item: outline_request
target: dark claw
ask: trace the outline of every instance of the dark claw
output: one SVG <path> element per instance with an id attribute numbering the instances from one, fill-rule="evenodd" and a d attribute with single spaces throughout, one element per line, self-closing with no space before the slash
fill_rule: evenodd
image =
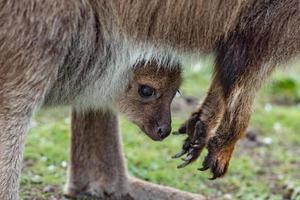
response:
<path id="1" fill-rule="evenodd" d="M 183 161 L 187 161 L 189 162 L 188 164 L 193 162 L 198 156 L 200 152 L 199 149 L 194 148 L 190 148 L 188 152 L 188 156 L 187 154 L 186 158 L 183 159 Z"/>
<path id="2" fill-rule="evenodd" d="M 190 143 L 187 138 L 184 142 L 183 147 L 182 145 L 182 150 L 178 153 L 171 158 L 174 158 L 175 159 L 180 157 L 189 152 L 190 147 Z"/>
<path id="3" fill-rule="evenodd" d="M 189 120 L 185 122 L 185 124 L 181 126 L 178 130 L 178 132 L 172 133 L 176 135 L 183 134 L 187 134 L 188 136 L 185 140 L 182 147 L 182 151 L 176 154 L 173 158 L 178 158 L 186 154 L 188 155 L 183 159 L 183 163 L 177 166 L 177 168 L 182 168 L 188 165 L 197 159 L 202 151 L 205 147 L 206 146 L 207 136 L 206 129 L 203 123 L 201 122 L 200 118 L 200 114 L 198 111 L 197 113 L 193 113 Z M 202 168 L 206 170 L 206 166 Z M 207 169 L 209 168 L 208 166 Z"/>
<path id="4" fill-rule="evenodd" d="M 202 146 L 199 144 L 193 144 L 190 146 L 196 149 L 198 149 Z"/>
<path id="5" fill-rule="evenodd" d="M 210 178 L 208 179 L 210 180 L 214 180 L 224 175 L 223 174 L 221 171 L 216 171 L 215 167 L 214 166 L 211 170 L 213 174 L 214 175 Z"/>
<path id="6" fill-rule="evenodd" d="M 199 171 L 205 171 L 209 169 L 209 167 L 201 167 L 203 168 L 198 168 Z"/>
<path id="7" fill-rule="evenodd" d="M 186 158 L 184 158 L 184 161 L 191 161 L 193 159 L 193 155 L 192 154 L 188 154 Z"/>
<path id="8" fill-rule="evenodd" d="M 188 156 L 187 154 L 186 158 L 183 159 L 184 163 L 183 162 L 184 166 L 185 166 L 193 162 L 198 156 L 200 152 L 199 149 L 190 148 L 188 151 Z"/>
<path id="9" fill-rule="evenodd" d="M 223 165 L 222 168 L 217 167 L 219 166 L 219 164 L 217 161 L 214 166 L 213 165 L 211 172 L 212 170 L 213 176 L 212 178 L 214 179 L 222 177 L 226 174 L 228 167 L 229 163 L 226 163 L 224 167 Z"/>
<path id="10" fill-rule="evenodd" d="M 212 171 L 212 177 L 208 179 L 210 180 L 214 180 L 223 176 L 226 172 L 228 167 L 228 163 L 220 168 L 220 164 L 219 161 L 214 159 L 214 155 L 209 153 L 205 158 L 203 163 L 202 165 L 203 167 L 198 169 L 198 170 L 203 171 L 210 169 L 211 173 Z"/>
<path id="11" fill-rule="evenodd" d="M 190 161 L 186 161 L 181 164 L 176 167 L 178 168 L 182 168 L 188 165 L 189 163 L 190 165 Z"/>
<path id="12" fill-rule="evenodd" d="M 191 145 L 188 139 L 189 138 L 187 138 L 184 143 L 182 147 L 182 149 L 186 150 L 187 152 L 189 150 Z"/>
<path id="13" fill-rule="evenodd" d="M 177 155 L 172 156 L 173 159 L 175 159 L 179 158 L 187 153 L 187 150 L 183 150 L 185 149 L 181 150 L 182 151 L 176 154 Z"/>
<path id="14" fill-rule="evenodd" d="M 204 159 L 203 163 L 202 164 L 202 168 L 200 168 L 204 170 L 203 171 L 207 170 L 207 169 L 211 168 L 211 158 L 210 160 L 211 156 L 209 153 Z"/>

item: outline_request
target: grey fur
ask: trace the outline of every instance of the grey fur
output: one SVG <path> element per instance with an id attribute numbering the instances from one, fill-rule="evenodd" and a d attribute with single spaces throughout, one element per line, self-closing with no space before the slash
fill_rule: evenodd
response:
<path id="1" fill-rule="evenodd" d="M 216 52 L 218 60 L 215 87 L 222 88 L 217 105 L 223 105 L 215 116 L 221 116 L 225 113 L 232 113 L 237 109 L 241 115 L 246 102 L 252 102 L 255 92 L 250 92 L 250 97 L 237 96 L 243 102 L 240 107 L 236 104 L 232 110 L 223 101 L 227 101 L 222 92 L 231 98 L 236 84 L 242 84 L 243 94 L 247 91 L 256 74 L 255 69 L 265 66 L 273 66 L 290 58 L 299 56 L 300 46 L 299 32 L 300 8 L 298 0 L 281 1 L 273 0 L 252 0 L 248 1 L 238 0 L 225 1 L 217 0 L 208 1 L 178 0 L 152 1 L 144 0 L 123 1 L 115 0 L 33 0 L 29 1 L 13 0 L 0 0 L 0 7 L 0 198 L 6 200 L 17 199 L 17 192 L 24 140 L 32 114 L 41 104 L 54 105 L 60 104 L 71 105 L 82 111 L 98 109 L 111 109 L 116 97 L 124 90 L 132 73 L 131 67 L 139 60 L 156 60 L 163 65 L 167 58 L 176 61 L 178 57 Z M 247 117 L 231 128 L 233 132 L 239 132 L 233 140 L 236 140 L 247 124 L 249 117 L 247 106 Z M 259 69 L 259 77 L 265 77 L 272 69 Z M 232 119 L 222 121 L 219 117 L 210 117 L 227 125 Z M 254 70 L 249 76 L 242 74 L 250 68 Z M 229 129 L 225 128 L 216 135 L 224 135 Z M 224 159 L 224 166 L 228 166 L 228 159 Z M 226 66 L 239 61 L 237 66 Z M 258 62 L 249 64 L 249 60 Z"/>

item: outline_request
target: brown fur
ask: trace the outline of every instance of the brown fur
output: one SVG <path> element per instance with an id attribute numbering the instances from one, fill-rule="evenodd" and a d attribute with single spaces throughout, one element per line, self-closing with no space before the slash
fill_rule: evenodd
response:
<path id="1" fill-rule="evenodd" d="M 243 36 L 251 37 L 253 44 L 253 48 L 260 44 L 263 46 L 250 53 L 256 53 L 269 60 L 271 56 L 277 60 L 294 56 L 299 52 L 299 26 L 297 26 L 299 21 L 299 2 L 296 0 L 292 0 L 285 2 L 274 0 L 265 1 L 261 0 L 247 0 L 249 1 L 235 0 L 226 1 L 214 0 L 208 2 L 204 0 L 195 1 L 191 0 L 183 1 L 177 0 L 153 1 L 145 1 L 134 0 L 132 1 L 121 1 L 121 8 L 119 12 L 122 29 L 131 38 L 142 41 L 150 41 L 160 46 L 167 46 L 184 51 L 191 51 L 203 53 L 209 53 L 220 48 L 222 43 L 231 39 L 240 39 L 231 36 Z M 261 51 L 265 51 L 264 57 Z M 280 46 L 285 47 L 284 50 Z"/>
<path id="2" fill-rule="evenodd" d="M 179 155 L 189 152 L 185 161 L 180 167 L 184 166 L 195 160 L 200 154 L 204 147 L 208 147 L 209 153 L 203 164 L 203 170 L 211 169 L 214 178 L 223 176 L 226 171 L 233 149 L 233 145 L 243 134 L 249 122 L 252 104 L 256 92 L 264 81 L 273 70 L 275 66 L 299 55 L 300 51 L 300 2 L 296 0 L 284 1 L 269 0 L 271 1 L 256 0 L 244 1 L 238 0 L 226 1 L 214 0 L 209 2 L 205 1 L 167 1 L 137 1 L 123 2 L 120 11 L 122 27 L 129 36 L 139 41 L 150 41 L 160 47 L 175 49 L 180 52 L 214 53 L 216 57 L 215 71 L 212 85 L 208 94 L 202 105 L 179 131 L 189 135 L 183 147 L 183 151 Z"/>
<path id="3" fill-rule="evenodd" d="M 118 106 L 120 111 L 126 114 L 127 117 L 136 124 L 147 134 L 154 140 L 160 140 L 164 138 L 157 138 L 156 133 L 152 134 L 155 130 L 155 124 L 162 125 L 164 124 L 170 126 L 171 124 L 171 113 L 170 108 L 171 102 L 177 91 L 180 85 L 181 81 L 181 71 L 179 66 L 173 66 L 172 69 L 159 68 L 159 66 L 153 61 L 148 64 L 144 62 L 138 63 L 135 67 L 134 74 L 131 82 L 125 93 L 118 97 Z M 160 98 L 155 99 L 145 102 L 141 101 L 137 98 L 138 94 L 137 93 L 139 85 L 146 85 L 150 86 L 155 89 Z"/>
<path id="4" fill-rule="evenodd" d="M 172 200 L 176 199 L 197 200 L 204 199 L 202 196 L 181 191 L 169 187 L 153 184 L 128 176 L 126 170 L 126 163 L 124 163 L 123 155 L 118 127 L 117 118 L 113 112 L 93 111 L 86 113 L 79 113 L 73 109 L 72 116 L 71 159 L 69 169 L 68 183 L 65 188 L 65 195 L 68 197 L 87 197 L 91 195 L 100 199 L 115 200 Z"/>
<path id="5" fill-rule="evenodd" d="M 223 175 L 226 171 L 234 144 L 241 136 L 248 124 L 251 108 L 256 91 L 272 71 L 276 65 L 298 56 L 300 52 L 300 8 L 298 0 L 281 1 L 277 0 L 232 0 L 228 1 L 216 0 L 209 1 L 179 0 L 130 0 L 95 0 L 71 1 L 63 0 L 41 1 L 33 0 L 25 3 L 15 0 L 0 0 L 0 162 L 0 198 L 4 200 L 17 199 L 17 187 L 25 135 L 32 114 L 40 104 L 55 105 L 59 104 L 72 105 L 80 112 L 100 109 L 105 110 L 112 110 L 119 94 L 125 91 L 132 74 L 134 64 L 142 60 L 147 63 L 154 59 L 160 67 L 171 68 L 176 65 L 178 56 L 195 55 L 213 53 L 216 58 L 215 71 L 212 85 L 204 102 L 181 131 L 189 134 L 184 150 L 191 152 L 186 160 L 186 164 L 196 159 L 204 147 L 208 147 L 209 152 L 202 169 L 211 169 L 215 178 Z"/>
<path id="6" fill-rule="evenodd" d="M 113 113 L 107 112 L 96 111 L 85 113 L 78 112 L 74 108 L 71 115 L 72 116 L 71 139 L 71 148 L 68 183 L 65 190 L 65 195 L 72 197 L 75 197 L 79 195 L 86 195 L 88 194 L 102 197 L 116 193 L 120 195 L 124 195 L 128 192 L 127 175 L 126 168 L 123 160 L 123 156 L 121 148 L 121 142 L 119 138 L 117 117 Z"/>
<path id="7" fill-rule="evenodd" d="M 72 115 L 71 155 L 71 159 L 68 174 L 68 182 L 65 188 L 65 196 L 70 197 L 79 197 L 83 198 L 89 196 L 97 197 L 101 199 L 121 200 L 125 199 L 132 200 L 152 200 L 162 199 L 166 200 L 181 199 L 187 199 L 194 200 L 203 198 L 202 196 L 181 191 L 175 189 L 146 182 L 128 176 L 126 166 L 124 162 L 122 149 L 118 131 L 118 121 L 115 113 L 111 111 L 98 111 L 80 112 L 73 108 Z M 166 110 L 170 105 L 172 99 L 179 86 L 181 79 L 179 66 L 173 70 L 159 69 L 155 62 L 147 63 L 138 63 L 135 67 L 132 79 L 129 83 L 126 93 L 120 95 L 118 103 L 124 113 L 130 116 L 138 124 L 147 124 L 139 121 L 147 119 L 154 119 L 159 120 L 165 118 L 160 114 L 170 117 L 170 110 Z M 137 102 L 139 98 L 137 84 L 146 84 L 154 87 L 158 92 L 162 94 L 159 99 L 140 104 Z M 156 107 L 162 107 L 160 111 Z M 154 126 L 155 122 L 149 125 Z M 173 87 L 169 87 L 172 82 Z M 130 114 L 127 113 L 130 109 Z"/>

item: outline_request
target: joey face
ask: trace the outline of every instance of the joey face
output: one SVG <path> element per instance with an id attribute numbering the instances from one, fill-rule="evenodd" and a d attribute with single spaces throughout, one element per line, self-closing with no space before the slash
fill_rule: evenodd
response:
<path id="1" fill-rule="evenodd" d="M 148 135 L 152 139 L 157 141 L 162 140 L 170 134 L 171 130 L 171 116 L 170 105 L 181 83 L 181 74 L 179 65 L 166 68 L 159 67 L 156 62 L 153 61 L 147 64 L 143 63 L 139 63 L 136 67 L 133 73 L 133 76 L 125 93 L 119 97 L 118 102 L 119 110 L 123 113 L 133 122 L 140 127 L 140 129 Z"/>

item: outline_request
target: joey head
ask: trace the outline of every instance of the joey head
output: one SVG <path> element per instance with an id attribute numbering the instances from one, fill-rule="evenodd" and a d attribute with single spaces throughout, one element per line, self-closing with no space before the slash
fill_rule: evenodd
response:
<path id="1" fill-rule="evenodd" d="M 136 65 L 131 79 L 125 93 L 119 96 L 118 100 L 118 106 L 121 112 L 125 114 L 129 120 L 133 122 L 152 139 L 156 141 L 162 140 L 170 134 L 171 130 L 171 115 L 170 106 L 173 99 L 180 86 L 181 80 L 181 71 L 179 65 L 171 68 L 159 68 L 158 64 L 154 61 L 151 61 L 147 63 L 141 62 Z"/>

